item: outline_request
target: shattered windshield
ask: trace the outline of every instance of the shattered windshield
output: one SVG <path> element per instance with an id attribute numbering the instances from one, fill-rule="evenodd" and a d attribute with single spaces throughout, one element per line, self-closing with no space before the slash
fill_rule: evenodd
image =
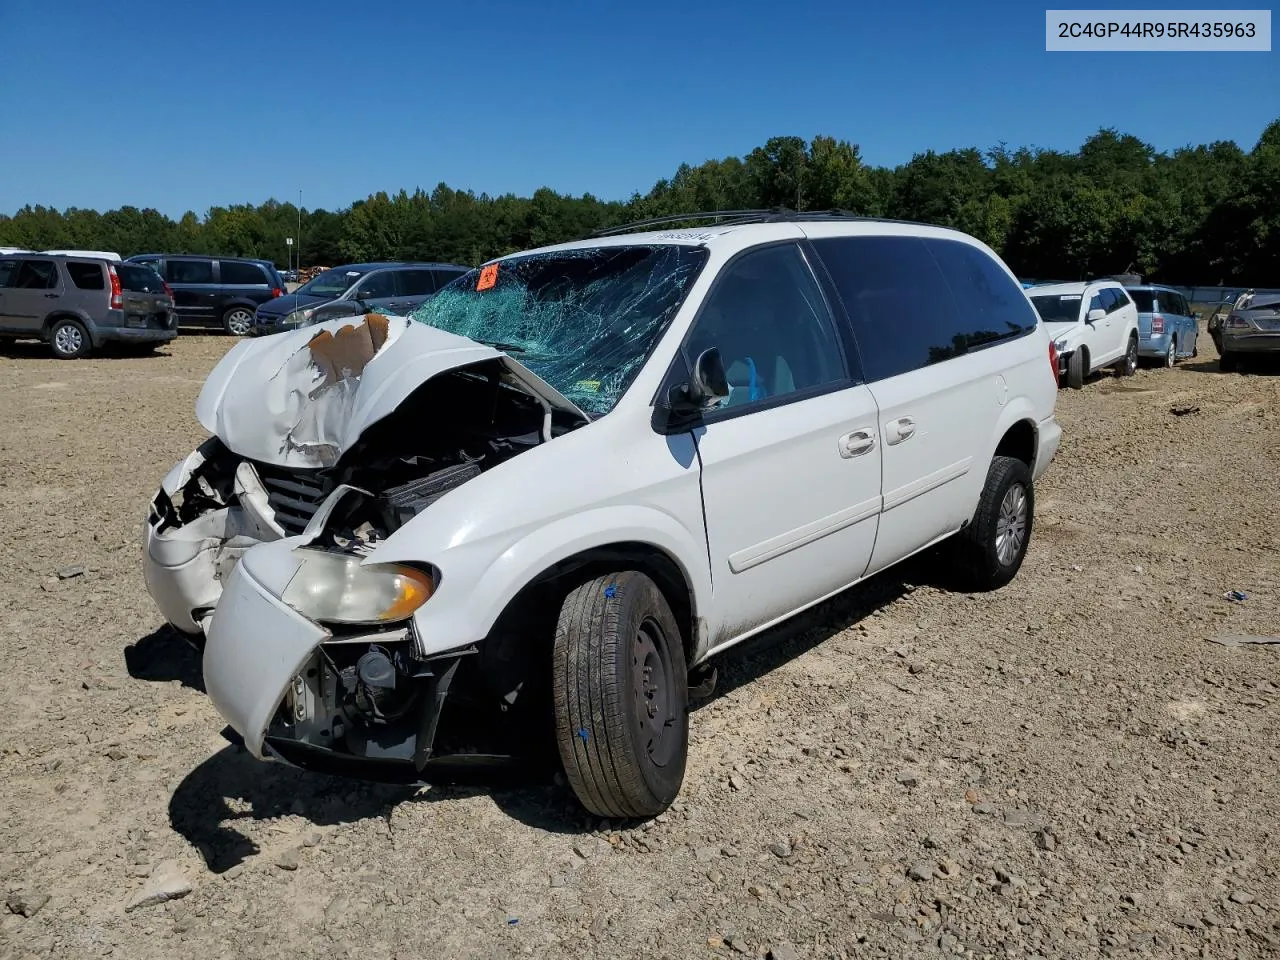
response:
<path id="1" fill-rule="evenodd" d="M 505 350 L 590 415 L 607 413 L 626 389 L 684 299 L 708 256 L 704 248 L 675 245 L 635 245 L 587 248 L 516 257 L 470 271 L 454 281 L 411 314 L 412 319 Z"/>
<path id="2" fill-rule="evenodd" d="M 1079 293 L 1072 295 L 1044 295 L 1031 297 L 1032 302 L 1045 323 L 1065 322 L 1076 322 L 1079 318 L 1080 308 L 1082 297 Z"/>
<path id="3" fill-rule="evenodd" d="M 321 273 L 295 291 L 298 295 L 307 295 L 321 297 L 338 297 L 343 293 L 363 275 L 361 271 L 349 270 L 339 268 Z"/>

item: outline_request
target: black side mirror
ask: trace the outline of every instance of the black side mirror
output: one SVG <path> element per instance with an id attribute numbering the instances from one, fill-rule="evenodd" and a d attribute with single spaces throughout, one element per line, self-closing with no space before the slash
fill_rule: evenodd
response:
<path id="1" fill-rule="evenodd" d="M 664 402 L 655 404 L 653 426 L 659 433 L 672 434 L 689 429 L 700 420 L 704 412 L 729 395 L 727 376 L 719 350 L 715 348 L 709 348 L 701 353 L 696 360 L 688 382 L 675 384 L 670 387 Z"/>

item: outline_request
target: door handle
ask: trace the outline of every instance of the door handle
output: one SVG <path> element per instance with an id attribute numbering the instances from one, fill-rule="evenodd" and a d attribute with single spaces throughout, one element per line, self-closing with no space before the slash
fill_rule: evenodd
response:
<path id="1" fill-rule="evenodd" d="M 57 293 L 47 293 L 43 295 L 47 298 L 53 299 L 57 298 L 61 295 Z"/>
<path id="2" fill-rule="evenodd" d="M 911 417 L 902 417 L 886 425 L 886 442 L 891 445 L 901 442 L 911 437 L 915 431 L 915 423 Z"/>
<path id="3" fill-rule="evenodd" d="M 862 455 L 872 450 L 875 444 L 875 433 L 868 429 L 859 429 L 844 435 L 840 438 L 838 444 L 841 457 L 847 459 Z"/>

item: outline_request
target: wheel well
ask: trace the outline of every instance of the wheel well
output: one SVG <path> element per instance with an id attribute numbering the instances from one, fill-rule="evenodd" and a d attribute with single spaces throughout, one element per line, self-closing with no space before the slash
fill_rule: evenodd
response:
<path id="1" fill-rule="evenodd" d="M 46 316 L 42 329 L 42 334 L 47 337 L 56 323 L 61 320 L 70 320 L 79 324 L 87 330 L 87 326 L 82 318 L 72 313 L 64 312 L 56 312 Z"/>
<path id="2" fill-rule="evenodd" d="M 538 575 L 517 594 L 507 609 L 532 602 L 549 617 L 553 627 L 562 601 L 569 591 L 587 580 L 624 569 L 640 571 L 650 577 L 661 591 L 682 631 L 682 639 L 687 657 L 691 658 L 697 637 L 695 610 L 692 588 L 678 563 L 666 552 L 650 544 L 639 542 L 621 542 L 589 549 L 560 561 Z"/>
<path id="3" fill-rule="evenodd" d="M 995 456 L 1008 456 L 1021 461 L 1033 470 L 1036 450 L 1036 427 L 1028 420 L 1021 420 L 1011 426 L 1000 440 L 995 452 Z"/>

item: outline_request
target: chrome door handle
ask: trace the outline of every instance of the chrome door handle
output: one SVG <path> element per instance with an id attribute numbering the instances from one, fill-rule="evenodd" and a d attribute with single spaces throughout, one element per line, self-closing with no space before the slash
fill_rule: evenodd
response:
<path id="1" fill-rule="evenodd" d="M 915 422 L 909 417 L 902 417 L 886 425 L 886 442 L 891 445 L 901 442 L 911 437 L 915 431 Z"/>
<path id="2" fill-rule="evenodd" d="M 847 459 L 862 455 L 872 450 L 875 444 L 875 433 L 868 429 L 859 429 L 846 434 L 839 439 L 838 447 L 841 457 Z"/>

